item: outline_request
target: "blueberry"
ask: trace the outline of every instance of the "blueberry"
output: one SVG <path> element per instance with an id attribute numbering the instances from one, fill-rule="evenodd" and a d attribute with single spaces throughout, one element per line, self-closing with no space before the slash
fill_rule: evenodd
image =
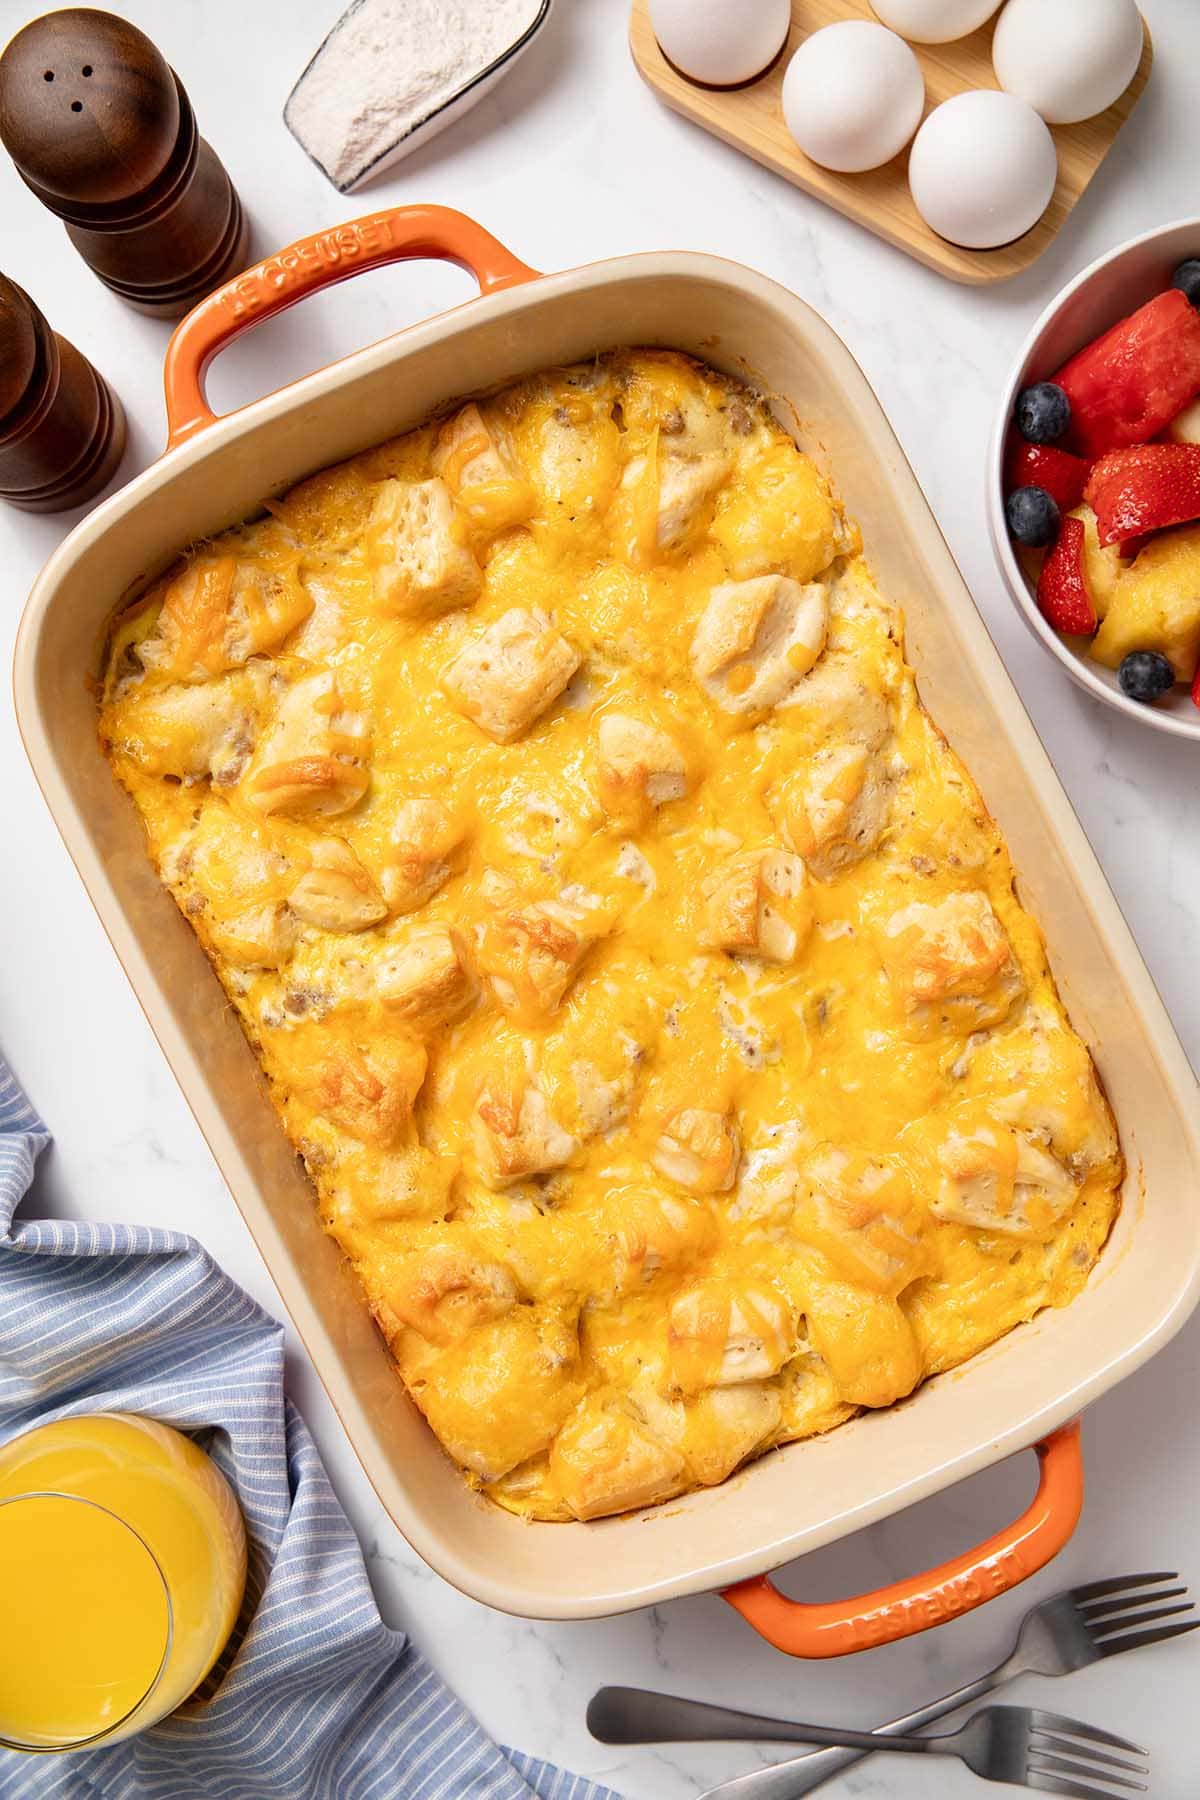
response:
<path id="1" fill-rule="evenodd" d="M 1172 279 L 1172 287 L 1181 290 L 1192 305 L 1200 309 L 1200 259 L 1187 259 L 1175 269 Z"/>
<path id="2" fill-rule="evenodd" d="M 1009 531 L 1017 541 L 1029 547 L 1039 548 L 1049 545 L 1057 535 L 1060 522 L 1060 510 L 1052 496 L 1040 486 L 1023 486 L 1015 489 L 1006 497 L 1005 510 Z"/>
<path id="3" fill-rule="evenodd" d="M 1030 443 L 1049 443 L 1062 437 L 1070 425 L 1071 411 L 1069 399 L 1064 390 L 1052 382 L 1039 382 L 1023 390 L 1018 396 L 1015 409 L 1016 422 L 1021 435 Z"/>
<path id="4" fill-rule="evenodd" d="M 1175 680 L 1174 670 L 1166 657 L 1158 652 L 1137 651 L 1126 655 L 1119 666 L 1118 679 L 1122 691 L 1137 702 L 1148 703 L 1157 700 L 1173 687 Z"/>

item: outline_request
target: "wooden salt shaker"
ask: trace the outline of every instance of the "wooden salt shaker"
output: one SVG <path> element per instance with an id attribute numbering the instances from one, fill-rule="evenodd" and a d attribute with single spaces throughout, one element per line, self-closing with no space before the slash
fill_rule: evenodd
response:
<path id="1" fill-rule="evenodd" d="M 240 201 L 220 160 L 199 134 L 184 87 L 151 41 L 132 24 L 97 9 L 70 8 L 38 17 L 15 36 L 0 58 L 0 138 L 29 189 L 64 222 L 71 241 L 101 281 L 140 311 L 164 318 L 180 316 L 244 265 L 248 231 Z"/>
<path id="2" fill-rule="evenodd" d="M 37 307 L 19 286 L 0 275 L 0 498 L 30 512 L 53 512 L 81 504 L 107 484 L 119 464 L 125 443 L 125 417 L 119 402 L 90 362 L 70 342 L 54 333 Z"/>

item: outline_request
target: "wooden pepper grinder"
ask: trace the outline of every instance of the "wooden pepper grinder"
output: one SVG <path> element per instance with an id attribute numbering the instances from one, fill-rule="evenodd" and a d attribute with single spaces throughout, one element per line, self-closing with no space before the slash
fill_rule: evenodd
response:
<path id="1" fill-rule="evenodd" d="M 65 339 L 53 332 L 37 307 L 19 286 L 0 275 L 0 498 L 31 512 L 52 512 L 79 505 L 100 490 L 114 474 L 125 446 L 125 417 L 119 402 L 90 362 Z"/>
<path id="2" fill-rule="evenodd" d="M 180 81 L 150 40 L 132 24 L 97 9 L 70 8 L 37 18 L 17 34 L 0 57 L 0 138 L 29 189 L 65 223 L 69 238 L 104 284 L 142 312 L 166 318 L 180 316 L 244 265 L 248 231 L 240 201 L 220 160 L 198 133 L 192 108 Z"/>

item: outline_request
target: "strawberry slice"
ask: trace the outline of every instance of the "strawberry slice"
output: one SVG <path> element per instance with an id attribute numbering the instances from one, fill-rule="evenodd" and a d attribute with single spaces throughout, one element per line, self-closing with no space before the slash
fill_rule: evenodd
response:
<path id="1" fill-rule="evenodd" d="M 1082 498 L 1089 470 L 1089 463 L 1052 444 L 1036 444 L 1018 440 L 1010 457 L 1007 472 L 1009 490 L 1025 486 L 1039 487 L 1048 492 L 1064 514 L 1073 509 Z"/>
<path id="2" fill-rule="evenodd" d="M 1039 608 L 1045 618 L 1056 630 L 1071 635 L 1092 635 L 1097 629 L 1097 616 L 1087 586 L 1084 567 L 1084 524 L 1079 518 L 1063 517 L 1058 538 L 1044 560 L 1038 582 L 1036 595 Z"/>
<path id="3" fill-rule="evenodd" d="M 1192 703 L 1198 708 L 1200 708 L 1200 665 L 1198 665 L 1192 684 L 1191 691 L 1191 695 Z"/>
<path id="4" fill-rule="evenodd" d="M 1200 393 L 1200 313 L 1179 289 L 1169 289 L 1118 323 L 1070 359 L 1051 379 L 1067 393 L 1071 406 L 1071 425 L 1067 439 L 1072 449 L 1092 460 L 1113 449 L 1144 443 L 1155 436 Z"/>
<path id="5" fill-rule="evenodd" d="M 1098 537 L 1104 546 L 1200 518 L 1200 445 L 1156 442 L 1104 455 L 1092 468 L 1085 490 L 1085 499 L 1097 515 Z"/>

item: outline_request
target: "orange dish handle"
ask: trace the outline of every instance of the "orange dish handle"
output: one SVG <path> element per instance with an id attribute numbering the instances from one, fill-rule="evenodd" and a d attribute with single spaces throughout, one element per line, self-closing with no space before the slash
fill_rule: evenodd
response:
<path id="1" fill-rule="evenodd" d="M 453 262 L 473 275 L 484 295 L 534 279 L 538 273 L 523 263 L 475 221 L 460 212 L 440 206 L 420 205 L 385 209 L 302 239 L 226 282 L 189 313 L 175 331 L 166 353 L 164 377 L 170 451 L 217 420 L 205 397 L 204 375 L 215 354 L 246 330 L 288 308 L 307 295 L 363 272 L 399 261 L 426 257 Z"/>
<path id="2" fill-rule="evenodd" d="M 763 1575 L 723 1590 L 722 1595 L 772 1646 L 798 1657 L 826 1658 L 863 1650 L 921 1632 L 975 1608 L 1028 1578 L 1056 1556 L 1072 1535 L 1083 1507 L 1084 1480 L 1079 1423 L 1076 1419 L 1036 1444 L 1040 1476 L 1037 1493 L 1030 1506 L 1016 1521 L 974 1549 L 933 1570 L 847 1601 L 815 1604 L 790 1601 Z"/>

